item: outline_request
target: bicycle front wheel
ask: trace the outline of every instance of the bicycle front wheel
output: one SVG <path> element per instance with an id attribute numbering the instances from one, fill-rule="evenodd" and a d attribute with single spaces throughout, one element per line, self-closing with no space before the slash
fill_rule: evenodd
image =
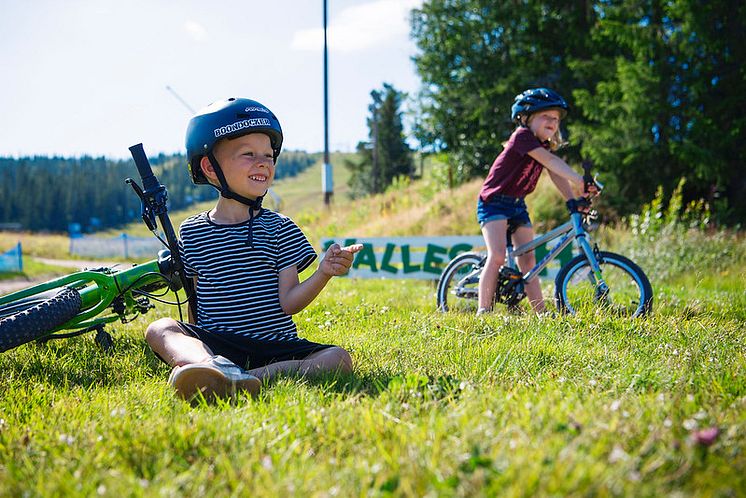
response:
<path id="1" fill-rule="evenodd" d="M 1 353 L 49 334 L 57 328 L 77 315 L 82 305 L 82 301 L 79 292 L 71 288 L 66 287 L 53 294 L 47 293 L 46 299 L 37 296 L 10 303 L 0 308 L 0 349 Z"/>
<path id="2" fill-rule="evenodd" d="M 478 288 L 482 265 L 483 257 L 476 253 L 463 253 L 453 259 L 444 270 L 439 280 L 437 290 L 437 309 L 442 312 L 451 311 L 475 313 L 478 307 Z"/>
<path id="3" fill-rule="evenodd" d="M 577 256 L 561 269 L 555 280 L 555 296 L 558 308 L 562 312 L 573 314 L 583 310 L 599 309 L 614 315 L 626 317 L 636 317 L 646 315 L 652 310 L 653 296 L 652 287 L 645 273 L 634 263 L 625 257 L 614 253 L 601 251 L 597 255 L 599 265 L 605 286 L 598 282 L 585 255 Z"/>

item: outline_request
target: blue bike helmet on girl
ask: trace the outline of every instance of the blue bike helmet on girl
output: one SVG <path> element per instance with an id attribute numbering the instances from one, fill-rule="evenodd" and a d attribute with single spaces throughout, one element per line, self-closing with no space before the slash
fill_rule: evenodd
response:
<path id="1" fill-rule="evenodd" d="M 559 110 L 561 114 L 561 118 L 564 118 L 569 110 L 569 106 L 562 96 L 550 89 L 544 88 L 537 88 L 535 89 L 529 89 L 517 95 L 511 108 L 511 117 L 512 121 L 518 124 L 523 124 L 523 119 L 538 111 L 548 109 L 555 109 Z"/>

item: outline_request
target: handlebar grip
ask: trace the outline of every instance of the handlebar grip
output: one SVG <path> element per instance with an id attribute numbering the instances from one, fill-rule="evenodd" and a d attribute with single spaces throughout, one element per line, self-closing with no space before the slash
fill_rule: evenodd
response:
<path id="1" fill-rule="evenodd" d="M 588 174 L 590 174 L 590 170 L 591 170 L 593 166 L 593 162 L 590 160 L 585 160 L 583 161 L 582 162 L 582 167 L 584 171 Z"/>
<path id="2" fill-rule="evenodd" d="M 591 160 L 584 160 L 582 163 L 582 167 L 584 171 L 583 179 L 584 183 L 584 192 L 587 193 L 590 186 L 595 185 L 595 180 L 591 173 L 591 171 L 593 164 Z"/>
<path id="3" fill-rule="evenodd" d="M 158 188 L 159 183 L 153 172 L 150 164 L 144 150 L 142 143 L 141 143 L 128 147 L 130 151 L 143 183 L 143 188 L 145 192 Z"/>

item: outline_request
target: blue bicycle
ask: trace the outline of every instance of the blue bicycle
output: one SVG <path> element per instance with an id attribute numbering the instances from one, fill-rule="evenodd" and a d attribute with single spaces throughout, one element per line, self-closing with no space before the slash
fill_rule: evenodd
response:
<path id="1" fill-rule="evenodd" d="M 510 228 L 507 234 L 506 264 L 500 269 L 494 302 L 504 304 L 511 308 L 517 308 L 525 295 L 525 284 L 535 278 L 571 243 L 575 242 L 580 254 L 564 265 L 556 275 L 554 296 L 558 310 L 563 313 L 575 314 L 584 310 L 600 310 L 620 316 L 639 317 L 652 312 L 653 290 L 648 278 L 640 267 L 624 256 L 606 251 L 602 251 L 591 241 L 589 233 L 597 227 L 597 214 L 593 211 L 581 212 L 575 209 L 570 215 L 569 221 L 524 245 L 513 248 Z M 437 308 L 442 311 L 476 312 L 478 305 L 478 284 L 486 259 L 484 254 L 470 252 L 458 255 L 448 263 L 439 280 L 437 290 Z M 533 250 L 542 245 L 560 237 L 562 237 L 552 250 L 530 270 L 523 275 L 517 268 L 516 258 Z M 584 165 L 586 176 L 590 175 L 590 165 Z"/>

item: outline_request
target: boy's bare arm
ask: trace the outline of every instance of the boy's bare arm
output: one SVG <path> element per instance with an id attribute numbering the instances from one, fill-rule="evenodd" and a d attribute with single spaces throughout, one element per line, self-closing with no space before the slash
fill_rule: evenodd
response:
<path id="1" fill-rule="evenodd" d="M 297 268 L 293 266 L 282 270 L 279 275 L 279 297 L 281 306 L 284 312 L 289 315 L 294 314 L 300 311 L 313 301 L 332 277 L 343 275 L 348 271 L 352 264 L 355 253 L 362 249 L 362 244 L 356 244 L 342 248 L 337 244 L 333 244 L 327 251 L 317 270 L 306 280 L 299 282 Z"/>

